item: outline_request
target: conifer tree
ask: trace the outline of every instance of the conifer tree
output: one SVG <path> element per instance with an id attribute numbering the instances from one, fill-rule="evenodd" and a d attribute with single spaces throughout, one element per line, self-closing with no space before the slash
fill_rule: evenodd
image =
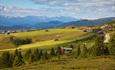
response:
<path id="1" fill-rule="evenodd" d="M 87 57 L 88 50 L 87 49 L 84 45 L 81 50 L 81 57 Z"/>
<path id="2" fill-rule="evenodd" d="M 25 54 L 25 59 L 28 60 L 29 60 L 30 56 L 31 58 L 32 50 L 30 49 L 26 51 Z"/>
<path id="3" fill-rule="evenodd" d="M 24 56 L 24 60 L 28 63 L 32 62 L 31 61 L 32 50 L 30 49 L 29 49 L 25 52 Z"/>
<path id="4" fill-rule="evenodd" d="M 56 53 L 54 48 L 52 48 L 50 54 L 52 56 L 56 56 Z"/>
<path id="5" fill-rule="evenodd" d="M 14 66 L 20 66 L 26 63 L 24 61 L 23 58 L 21 51 L 17 51 L 19 50 L 17 48 L 15 51 L 15 57 L 14 62 Z"/>
<path id="6" fill-rule="evenodd" d="M 111 42 L 109 48 L 110 46 L 110 50 L 109 50 L 111 55 L 115 55 L 115 35 Z"/>
<path id="7" fill-rule="evenodd" d="M 47 50 L 43 53 L 45 54 L 43 55 L 45 60 L 49 59 L 48 53 Z"/>
<path id="8" fill-rule="evenodd" d="M 39 49 L 35 49 L 34 51 L 35 59 L 36 61 L 40 59 L 40 54 Z"/>
<path id="9" fill-rule="evenodd" d="M 39 54 L 41 60 L 43 56 L 43 50 L 41 50 L 43 49 L 39 50 Z"/>
<path id="10" fill-rule="evenodd" d="M 13 62 L 14 58 L 12 54 L 11 54 L 7 51 L 5 52 L 3 52 L 1 56 L 0 62 L 0 66 L 4 68 L 12 67 L 13 66 Z"/>
<path id="11" fill-rule="evenodd" d="M 34 49 L 30 57 L 30 61 L 33 62 L 40 60 L 42 55 L 42 51 L 39 51 L 39 49 Z"/>
<path id="12" fill-rule="evenodd" d="M 79 46 L 77 48 L 77 57 L 79 57 L 81 53 L 81 50 Z"/>

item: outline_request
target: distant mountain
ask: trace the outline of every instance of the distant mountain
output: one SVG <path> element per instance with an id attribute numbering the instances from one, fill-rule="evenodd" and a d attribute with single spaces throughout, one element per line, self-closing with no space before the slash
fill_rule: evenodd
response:
<path id="1" fill-rule="evenodd" d="M 115 17 L 107 17 L 109 18 L 104 18 L 93 20 L 89 20 L 85 19 L 77 21 L 73 21 L 68 23 L 64 23 L 64 24 L 60 26 L 89 26 L 102 25 L 112 21 L 115 20 Z"/>
<path id="2" fill-rule="evenodd" d="M 24 29 L 31 28 L 45 28 L 57 26 L 63 23 L 69 22 L 72 21 L 76 21 L 77 19 L 70 17 L 48 17 L 38 16 L 40 17 L 36 16 L 32 16 L 20 17 L 14 17 L 4 16 L 0 15 L 0 30 L 3 29 L 3 30 L 6 29 L 13 29 L 15 28 L 18 29 L 26 28 Z M 15 27 L 13 28 L 11 27 Z"/>
<path id="3" fill-rule="evenodd" d="M 48 22 L 44 22 L 38 23 L 34 25 L 32 25 L 32 27 L 37 28 L 49 28 L 60 27 L 62 25 L 63 25 L 64 22 L 58 21 L 50 21 Z"/>
<path id="4" fill-rule="evenodd" d="M 25 29 L 29 29 L 33 28 L 36 29 L 47 28 L 51 28 L 58 27 L 56 28 L 60 27 L 73 26 L 89 26 L 102 25 L 111 21 L 115 19 L 115 17 L 111 17 L 98 19 L 94 20 L 83 19 L 79 20 L 74 18 L 68 17 L 50 17 L 52 18 L 46 17 L 40 17 L 34 16 L 20 17 L 12 17 L 4 16 L 0 16 L 0 30 L 12 30 Z"/>

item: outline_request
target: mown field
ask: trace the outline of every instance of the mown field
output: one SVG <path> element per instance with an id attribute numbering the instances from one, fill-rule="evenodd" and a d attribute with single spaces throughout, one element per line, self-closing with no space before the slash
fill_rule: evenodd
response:
<path id="1" fill-rule="evenodd" d="M 80 37 L 81 36 L 85 35 L 86 33 L 87 32 L 83 32 L 83 31 L 76 28 L 74 29 L 68 28 L 64 28 L 66 29 L 53 29 L 43 30 L 39 30 L 27 32 L 12 33 L 9 35 L 5 35 L 1 34 L 0 37 L 0 49 L 3 50 L 3 49 L 8 50 L 6 49 L 11 50 L 15 50 L 12 48 L 17 48 L 17 47 L 15 47 L 12 43 L 11 44 L 9 40 L 10 36 L 16 37 L 19 38 L 23 38 L 21 39 L 26 38 L 30 38 L 32 39 L 32 43 L 31 44 L 23 45 L 18 46 L 18 49 L 19 48 L 23 49 L 32 48 L 38 48 L 36 47 L 41 48 L 51 48 L 46 46 L 48 46 L 61 44 L 69 42 L 75 40 L 75 39 Z M 53 41 L 55 40 L 58 35 L 58 37 L 59 41 Z"/>

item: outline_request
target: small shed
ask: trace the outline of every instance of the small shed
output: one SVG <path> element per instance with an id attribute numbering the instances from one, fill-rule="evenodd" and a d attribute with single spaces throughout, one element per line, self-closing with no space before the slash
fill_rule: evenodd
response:
<path id="1" fill-rule="evenodd" d="M 63 47 L 61 47 L 61 51 L 62 49 L 64 54 L 68 54 L 72 53 L 73 48 Z"/>

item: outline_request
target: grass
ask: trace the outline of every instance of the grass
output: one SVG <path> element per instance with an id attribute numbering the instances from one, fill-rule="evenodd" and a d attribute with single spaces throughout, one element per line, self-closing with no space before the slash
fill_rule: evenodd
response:
<path id="1" fill-rule="evenodd" d="M 48 29 L 48 32 L 47 32 L 44 30 L 40 30 L 28 32 L 23 32 L 10 34 L 13 36 L 20 37 L 25 37 L 23 38 L 28 37 L 33 37 L 41 35 L 45 35 L 52 34 L 57 34 L 67 32 L 77 31 L 78 32 L 83 32 L 81 30 L 75 29 Z"/>
<path id="2" fill-rule="evenodd" d="M 16 48 L 12 49 L 13 46 L 14 48 L 13 44 L 9 43 L 11 42 L 6 42 L 9 40 L 9 36 L 14 36 L 20 38 L 31 38 L 33 42 L 32 44 L 22 45 L 18 47 L 22 49 L 35 48 L 52 48 L 49 46 L 56 45 L 66 43 L 76 39 L 77 38 L 78 38 L 83 35 L 87 33 L 85 32 L 81 31 L 83 30 L 79 30 L 76 28 L 74 29 L 66 28 L 64 29 L 48 29 L 48 32 L 44 31 L 46 30 L 42 30 L 27 32 L 13 33 L 12 33 L 8 36 L 4 35 L 0 35 L 0 43 L 2 43 L 5 41 L 4 45 L 3 43 L 2 45 L 2 47 L 5 49 L 0 50 L 0 51 L 9 50 L 13 50 Z M 54 41 L 54 40 L 58 34 L 59 38 L 59 41 Z M 4 48 L 5 47 L 7 48 Z"/>
<path id="3" fill-rule="evenodd" d="M 36 48 L 49 49 L 49 48 L 56 47 L 55 45 L 61 44 L 65 43 L 70 42 L 73 40 L 60 41 L 49 40 L 47 41 L 43 41 L 30 44 L 24 45 L 22 45 L 16 48 L 6 49 L 4 49 L 0 50 L 1 51 L 8 51 L 18 49 L 23 49 L 21 50 L 29 49 Z"/>
<path id="4" fill-rule="evenodd" d="M 115 70 L 115 59 L 110 57 L 106 57 L 105 59 L 105 57 L 101 57 L 89 58 L 83 58 L 77 59 L 69 57 L 61 57 L 63 58 L 59 59 L 54 58 L 47 61 L 41 61 L 30 64 L 25 65 L 23 66 L 11 68 L 1 69 L 4 70 Z"/>
<path id="5" fill-rule="evenodd" d="M 70 40 L 64 41 L 59 41 L 49 40 L 47 41 L 37 42 L 32 44 L 24 45 L 18 47 L 22 49 L 33 48 L 37 48 L 35 47 L 40 48 L 50 48 L 52 47 L 48 47 L 46 46 L 56 45 L 69 42 L 72 40 L 68 41 Z"/>
<path id="6" fill-rule="evenodd" d="M 33 41 L 34 42 L 42 41 L 55 39 L 58 34 L 60 40 L 65 40 L 69 39 L 70 40 L 82 35 L 86 33 L 86 32 L 81 31 L 83 30 L 79 30 L 76 28 L 77 29 L 72 29 L 68 28 L 70 29 L 64 28 L 66 29 L 48 29 L 48 32 L 44 31 L 46 30 L 41 30 L 29 32 L 26 32 L 14 33 L 10 35 L 21 38 L 31 38 Z M 72 35 L 71 36 L 71 34 L 72 34 Z"/>

